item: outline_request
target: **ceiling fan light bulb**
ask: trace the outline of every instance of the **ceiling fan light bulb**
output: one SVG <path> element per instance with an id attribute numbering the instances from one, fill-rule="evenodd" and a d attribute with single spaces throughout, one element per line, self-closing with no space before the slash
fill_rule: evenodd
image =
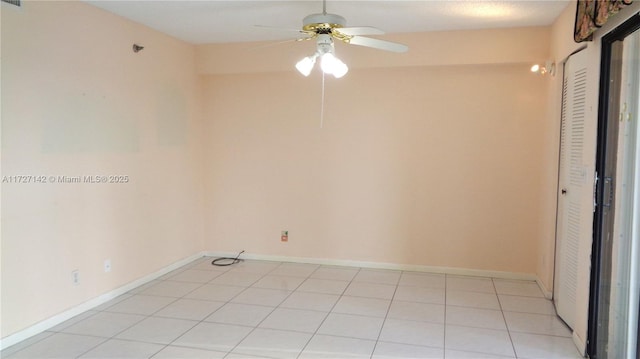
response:
<path id="1" fill-rule="evenodd" d="M 348 66 L 340 60 L 336 59 L 337 61 L 334 70 L 333 74 L 335 78 L 340 78 L 344 76 L 348 71 Z"/>
<path id="2" fill-rule="evenodd" d="M 334 74 L 336 66 L 337 66 L 337 61 L 338 61 L 332 53 L 326 53 L 322 55 L 321 62 L 321 68 L 324 73 L 330 74 Z"/>
<path id="3" fill-rule="evenodd" d="M 310 75 L 311 71 L 312 70 L 315 63 L 315 57 L 305 57 L 296 64 L 296 68 L 300 73 L 306 77 Z"/>

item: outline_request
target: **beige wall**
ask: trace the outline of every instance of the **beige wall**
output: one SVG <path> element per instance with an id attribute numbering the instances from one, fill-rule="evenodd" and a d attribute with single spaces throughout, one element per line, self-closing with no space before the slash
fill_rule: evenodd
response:
<path id="1" fill-rule="evenodd" d="M 408 67 L 404 55 L 397 55 L 397 64 L 388 56 L 360 48 L 340 46 L 337 55 L 346 59 L 352 70 L 342 80 L 327 78 L 324 119 L 324 128 L 320 129 L 321 78 L 317 73 L 305 79 L 293 70 L 294 61 L 306 53 L 285 44 L 280 50 L 264 49 L 260 56 L 262 73 L 234 74 L 243 68 L 227 58 L 239 45 L 206 45 L 197 50 L 207 60 L 219 54 L 216 66 L 198 66 L 203 73 L 214 73 L 205 78 L 206 209 L 206 248 L 263 254 L 464 268 L 536 274 L 539 242 L 553 224 L 543 202 L 546 191 L 555 192 L 555 180 L 541 175 L 558 160 L 545 157 L 548 133 L 558 130 L 546 118 L 548 78 L 529 73 L 530 64 L 548 58 L 548 28 L 502 30 L 500 36 L 467 32 L 425 34 L 422 42 L 417 34 L 405 35 L 414 61 Z M 280 230 L 290 230 L 289 243 L 279 243 Z M 477 46 L 477 36 L 483 35 L 483 46 Z M 237 62 L 254 61 L 242 56 Z M 361 57 L 360 52 L 371 54 L 372 58 Z M 437 56 L 428 51 L 437 47 Z"/>
<path id="2" fill-rule="evenodd" d="M 87 175 L 128 175 L 131 182 L 124 184 L 2 184 L 2 338 L 202 250 L 203 243 L 201 149 L 198 133 L 200 125 L 200 88 L 195 69 L 194 47 L 80 2 L 26 2 L 20 10 L 2 4 L 2 175 L 82 176 Z M 103 273 L 104 259 L 112 259 L 112 273 Z M 73 286 L 71 271 L 78 269 L 81 283 Z M 135 41 L 146 47 L 135 55 L 130 48 Z"/>

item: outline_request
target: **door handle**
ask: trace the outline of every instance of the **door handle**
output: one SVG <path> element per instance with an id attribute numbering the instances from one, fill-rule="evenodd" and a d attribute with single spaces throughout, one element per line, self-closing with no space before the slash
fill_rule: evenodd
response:
<path id="1" fill-rule="evenodd" d="M 562 196 L 563 195 L 566 195 L 567 191 L 567 189 L 563 188 L 561 191 Z"/>

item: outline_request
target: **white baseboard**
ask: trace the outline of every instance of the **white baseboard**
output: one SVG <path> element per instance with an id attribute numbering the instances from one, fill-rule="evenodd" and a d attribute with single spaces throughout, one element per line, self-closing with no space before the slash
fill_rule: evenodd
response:
<path id="1" fill-rule="evenodd" d="M 540 279 L 536 277 L 536 282 L 542 291 L 545 298 L 550 300 L 553 299 L 553 292 L 547 288 L 544 284 Z"/>
<path id="2" fill-rule="evenodd" d="M 0 351 L 54 327 L 82 313 L 92 309 L 109 301 L 131 290 L 158 278 L 195 260 L 204 256 L 204 253 L 197 253 L 174 263 L 153 273 L 85 302 L 72 308 L 15 333 L 4 338 L 0 339 Z"/>
<path id="3" fill-rule="evenodd" d="M 346 260 L 281 256 L 243 253 L 240 258 L 243 259 L 298 263 L 344 266 L 377 269 L 383 269 L 422 272 L 445 274 L 471 276 L 506 279 L 538 281 L 537 276 L 526 273 L 481 270 L 464 268 L 431 266 L 376 262 Z M 230 257 L 234 258 L 239 254 L 236 252 L 204 252 L 204 255 L 214 257 Z"/>

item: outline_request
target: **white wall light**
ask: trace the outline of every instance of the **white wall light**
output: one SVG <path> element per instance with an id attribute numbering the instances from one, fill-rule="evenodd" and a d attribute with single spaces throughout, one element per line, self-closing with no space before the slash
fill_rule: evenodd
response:
<path id="1" fill-rule="evenodd" d="M 530 70 L 534 73 L 538 73 L 542 75 L 550 74 L 551 76 L 555 76 L 556 65 L 555 62 L 550 61 L 546 61 L 544 67 L 539 64 L 535 64 L 532 66 Z"/>

